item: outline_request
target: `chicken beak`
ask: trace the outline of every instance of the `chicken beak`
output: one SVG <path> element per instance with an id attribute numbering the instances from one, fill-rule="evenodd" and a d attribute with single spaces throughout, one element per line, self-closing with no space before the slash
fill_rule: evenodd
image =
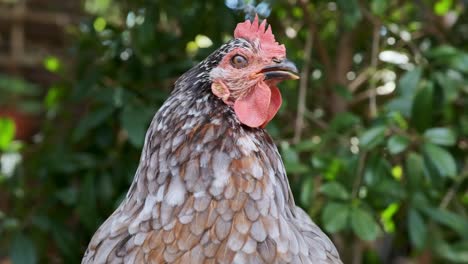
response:
<path id="1" fill-rule="evenodd" d="M 294 63 L 286 59 L 283 59 L 283 60 L 276 62 L 273 64 L 263 68 L 260 72 L 265 76 L 265 80 L 275 80 L 279 81 L 288 80 L 294 80 L 299 79 L 298 72 L 298 70 Z"/>

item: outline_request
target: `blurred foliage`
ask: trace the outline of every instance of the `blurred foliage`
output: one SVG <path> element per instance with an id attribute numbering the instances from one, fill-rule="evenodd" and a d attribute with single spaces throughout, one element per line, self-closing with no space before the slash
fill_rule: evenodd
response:
<path id="1" fill-rule="evenodd" d="M 42 103 L 45 109 L 43 126 L 34 141 L 21 148 L 11 148 L 14 125 L 6 119 L 0 119 L 0 151 L 1 155 L 0 192 L 0 256 L 8 256 L 15 263 L 78 263 L 92 235 L 100 224 L 112 213 L 127 191 L 137 167 L 145 132 L 152 116 L 167 97 L 176 78 L 230 38 L 237 22 L 258 12 L 272 24 L 277 40 L 286 45 L 289 57 L 303 69 L 301 82 L 288 82 L 281 85 L 284 103 L 278 115 L 267 128 L 279 145 L 296 200 L 326 232 L 334 238 L 346 264 L 354 259 L 362 263 L 392 263 L 397 259 L 426 263 L 468 263 L 468 27 L 467 2 L 462 0 L 412 1 L 383 0 L 251 1 L 238 0 L 214 1 L 160 1 L 86 0 L 84 8 L 89 15 L 71 31 L 74 42 L 71 51 L 75 60 L 70 64 L 52 56 L 46 59 L 43 67 L 63 78 L 50 88 Z M 0 88 L 7 80 L 12 83 L 6 87 L 22 87 L 23 83 L 0 77 Z M 5 167 L 13 161 L 19 164 L 11 175 L 5 175 Z M 304 114 L 297 115 L 302 98 L 305 102 Z M 305 121 L 303 126 L 294 126 L 294 119 Z M 21 153 L 21 162 L 11 154 Z M 312 53 L 304 49 L 310 43 Z M 300 89 L 306 96 L 297 96 Z"/>
<path id="2" fill-rule="evenodd" d="M 40 90 L 38 86 L 22 79 L 8 76 L 0 74 L 0 109 L 14 108 L 18 108 L 20 111 L 28 113 L 35 113 L 41 110 L 41 105 L 38 99 L 40 95 Z"/>

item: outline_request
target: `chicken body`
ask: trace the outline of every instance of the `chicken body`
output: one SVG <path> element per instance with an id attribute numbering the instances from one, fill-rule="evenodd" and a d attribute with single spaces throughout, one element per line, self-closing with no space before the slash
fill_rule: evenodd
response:
<path id="1" fill-rule="evenodd" d="M 156 114 L 147 133 L 144 147 L 134 181 L 125 199 L 117 209 L 101 226 L 92 239 L 81 263 L 254 263 L 341 263 L 338 253 L 330 240 L 310 219 L 306 213 L 295 205 L 281 158 L 273 141 L 264 129 L 248 127 L 240 122 L 232 108 L 214 95 L 211 90 L 210 71 L 219 64 L 222 57 L 234 48 L 244 45 L 244 41 L 233 40 L 219 49 L 208 58 L 179 78 L 171 95 Z"/>

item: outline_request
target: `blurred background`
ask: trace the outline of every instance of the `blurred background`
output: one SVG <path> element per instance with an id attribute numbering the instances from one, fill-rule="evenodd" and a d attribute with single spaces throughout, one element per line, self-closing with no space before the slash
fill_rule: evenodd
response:
<path id="1" fill-rule="evenodd" d="M 280 0 L 234 0 L 200 1 L 178 0 L 92 0 L 76 1 L 42 0 L 0 0 L 0 263 L 79 263 L 90 238 L 100 224 L 111 214 L 127 191 L 137 167 L 145 133 L 151 118 L 167 97 L 175 80 L 231 37 L 236 24 L 257 13 L 271 24 L 278 41 L 286 45 L 289 58 L 298 63 L 302 80 L 281 84 L 284 102 L 278 115 L 268 127 L 282 154 L 296 201 L 334 240 L 345 263 L 468 263 L 468 1 L 464 0 Z"/>

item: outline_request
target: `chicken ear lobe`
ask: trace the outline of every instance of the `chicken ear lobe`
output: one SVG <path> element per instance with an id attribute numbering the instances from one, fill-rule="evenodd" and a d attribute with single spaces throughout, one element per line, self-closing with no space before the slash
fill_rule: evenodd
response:
<path id="1" fill-rule="evenodd" d="M 260 82 L 247 93 L 240 98 L 235 101 L 234 108 L 236 114 L 240 122 L 250 127 L 259 127 L 268 121 L 269 115 L 269 111 L 271 96 L 271 92 L 270 88 L 264 82 Z"/>
<path id="2" fill-rule="evenodd" d="M 213 94 L 218 97 L 222 99 L 226 104 L 229 104 L 229 100 L 230 92 L 226 85 L 221 81 L 214 81 L 212 84 L 211 89 Z"/>

